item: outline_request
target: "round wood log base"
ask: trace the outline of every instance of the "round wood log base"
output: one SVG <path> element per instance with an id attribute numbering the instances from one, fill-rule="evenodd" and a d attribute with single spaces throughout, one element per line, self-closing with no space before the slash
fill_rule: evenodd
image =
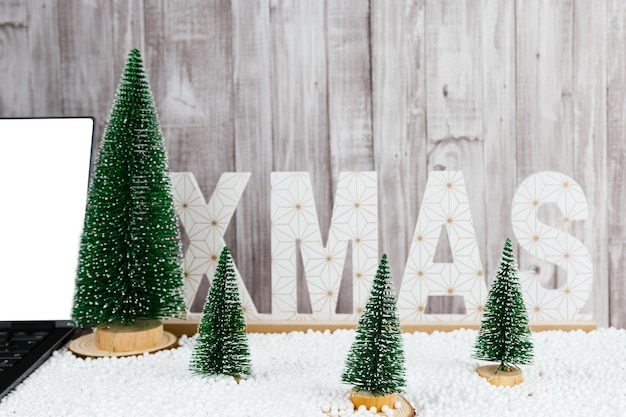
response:
<path id="1" fill-rule="evenodd" d="M 131 325 L 111 324 L 99 326 L 94 333 L 87 334 L 72 341 L 67 348 L 78 356 L 89 357 L 120 356 L 129 356 L 155 352 L 159 350 L 167 349 L 175 346 L 177 342 L 177 337 L 168 332 L 164 332 L 162 322 L 153 320 L 149 321 L 137 321 Z"/>
<path id="2" fill-rule="evenodd" d="M 399 394 L 396 394 L 396 400 L 394 404 L 393 410 L 394 412 L 393 417 L 412 417 L 416 416 L 416 410 L 409 402 L 405 397 Z M 376 414 L 378 416 L 387 416 L 387 414 L 379 410 Z M 332 417 L 331 412 L 325 412 L 326 416 Z"/>
<path id="3" fill-rule="evenodd" d="M 159 345 L 162 341 L 163 337 L 163 324 L 159 321 L 137 321 L 128 325 L 116 323 L 102 325 L 96 328 L 96 347 L 101 350 L 115 352 L 125 352 L 147 350 Z"/>
<path id="4" fill-rule="evenodd" d="M 508 371 L 498 370 L 499 365 L 485 365 L 477 368 L 477 373 L 482 377 L 488 380 L 492 384 L 498 386 L 514 386 L 522 382 L 523 382 L 523 375 L 521 370 L 514 370 Z"/>
<path id="5" fill-rule="evenodd" d="M 394 404 L 396 401 L 396 394 L 391 394 L 384 396 L 376 396 L 370 392 L 365 390 L 360 390 L 359 391 L 357 387 L 353 387 L 350 393 L 350 400 L 354 405 L 356 410 L 363 404 L 368 410 L 372 407 L 376 407 L 377 411 L 381 411 L 382 407 L 386 405 L 390 408 L 394 409 Z"/>

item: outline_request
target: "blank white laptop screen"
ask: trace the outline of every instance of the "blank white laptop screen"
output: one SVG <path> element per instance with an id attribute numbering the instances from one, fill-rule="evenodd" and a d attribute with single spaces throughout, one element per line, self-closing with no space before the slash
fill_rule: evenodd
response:
<path id="1" fill-rule="evenodd" d="M 94 122 L 93 118 L 45 118 L 41 119 L 0 119 L 0 321 L 35 320 L 70 320 L 79 245 L 85 209 L 91 156 Z"/>

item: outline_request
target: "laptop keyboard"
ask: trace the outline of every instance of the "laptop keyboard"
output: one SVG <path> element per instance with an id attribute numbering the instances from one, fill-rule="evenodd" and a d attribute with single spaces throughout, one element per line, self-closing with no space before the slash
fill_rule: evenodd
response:
<path id="1" fill-rule="evenodd" d="M 26 331 L 0 331 L 0 374 L 9 369 L 17 363 L 42 341 L 48 336 L 49 332 L 41 331 L 28 332 Z"/>
<path id="2" fill-rule="evenodd" d="M 14 388 L 47 359 L 57 349 L 61 348 L 74 334 L 76 329 L 70 326 L 68 321 L 31 321 L 6 322 L 0 321 L 0 399 Z"/>

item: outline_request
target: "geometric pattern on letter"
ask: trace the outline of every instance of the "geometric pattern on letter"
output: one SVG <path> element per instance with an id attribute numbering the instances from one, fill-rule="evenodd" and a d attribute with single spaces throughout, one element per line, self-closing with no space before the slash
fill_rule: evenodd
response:
<path id="1" fill-rule="evenodd" d="M 520 272 L 520 279 L 531 322 L 541 322 L 568 321 L 586 319 L 591 317 L 578 314 L 589 298 L 593 280 L 593 269 L 591 256 L 584 244 L 571 235 L 540 222 L 537 216 L 539 207 L 550 203 L 555 204 L 561 209 L 565 229 L 572 220 L 582 220 L 588 218 L 588 204 L 583 191 L 577 182 L 565 175 L 557 172 L 541 172 L 530 176 L 521 183 L 514 197 L 512 205 L 512 225 L 514 234 L 521 247 L 538 258 L 552 263 L 564 269 L 567 274 L 567 280 L 563 288 L 553 289 L 546 289 L 538 280 L 535 273 L 531 271 Z"/>
<path id="2" fill-rule="evenodd" d="M 223 173 L 207 205 L 195 178 L 192 173 L 171 173 L 175 208 L 176 212 L 189 239 L 189 245 L 183 257 L 183 264 L 185 279 L 185 300 L 188 311 L 194 299 L 203 275 L 205 274 L 212 283 L 216 266 L 225 243 L 223 236 L 249 179 L 251 173 Z M 253 320 L 258 319 L 258 314 L 238 270 L 235 265 L 235 270 L 246 320 Z M 189 318 L 195 318 L 200 315 L 187 313 Z"/>
<path id="3" fill-rule="evenodd" d="M 398 299 L 398 308 L 401 320 L 405 323 L 431 321 L 464 321 L 479 322 L 482 316 L 483 307 L 487 292 L 486 283 L 481 262 L 463 174 L 461 171 L 432 171 L 429 176 L 413 237 Z M 430 295 L 435 296 L 449 295 L 464 296 L 466 314 L 425 314 L 427 300 Z M 433 259 L 440 236 L 442 226 L 446 226 L 453 258 L 453 263 L 434 263 Z"/>
<path id="4" fill-rule="evenodd" d="M 305 172 L 274 172 L 271 177 L 272 259 L 272 320 L 356 321 L 365 306 L 378 261 L 377 177 L 375 172 L 342 172 L 339 177 L 326 247 L 322 242 L 320 228 L 309 173 Z M 336 308 L 349 240 L 352 242 L 352 252 L 353 314 L 336 314 Z M 297 288 L 296 251 L 299 245 L 313 314 L 298 314 L 297 309 Z"/>

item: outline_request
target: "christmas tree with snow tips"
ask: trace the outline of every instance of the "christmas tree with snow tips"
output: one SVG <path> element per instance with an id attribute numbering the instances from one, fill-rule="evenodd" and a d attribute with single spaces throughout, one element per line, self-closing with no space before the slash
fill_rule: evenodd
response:
<path id="1" fill-rule="evenodd" d="M 364 390 L 375 396 L 385 396 L 403 392 L 406 383 L 405 378 L 403 343 L 401 326 L 397 311 L 395 293 L 387 261 L 387 257 L 384 253 L 381 259 L 371 290 L 367 304 L 358 322 L 355 339 L 349 352 L 342 377 L 342 381 L 356 386 L 354 392 L 359 393 Z"/>
<path id="2" fill-rule="evenodd" d="M 245 378 L 251 374 L 251 367 L 246 328 L 233 261 L 228 247 L 223 248 L 215 272 L 215 276 L 210 288 L 208 298 L 203 310 L 203 315 L 198 330 L 199 335 L 191 360 L 190 369 L 194 374 L 203 375 L 225 374 L 238 378 Z"/>
<path id="3" fill-rule="evenodd" d="M 526 308 L 520 286 L 516 261 L 512 249 L 510 239 L 506 239 L 498 272 L 488 294 L 480 329 L 474 348 L 474 358 L 482 360 L 498 362 L 497 371 L 520 373 L 516 365 L 532 363 L 533 353 L 533 346 Z"/>
<path id="4" fill-rule="evenodd" d="M 178 224 L 174 208 L 172 190 L 164 142 L 152 96 L 139 51 L 134 48 L 129 54 L 96 160 L 88 194 L 86 211 L 80 245 L 76 284 L 72 315 L 75 323 L 82 326 L 97 326 L 114 323 L 118 326 L 126 326 L 141 321 L 184 316 L 182 255 Z"/>

